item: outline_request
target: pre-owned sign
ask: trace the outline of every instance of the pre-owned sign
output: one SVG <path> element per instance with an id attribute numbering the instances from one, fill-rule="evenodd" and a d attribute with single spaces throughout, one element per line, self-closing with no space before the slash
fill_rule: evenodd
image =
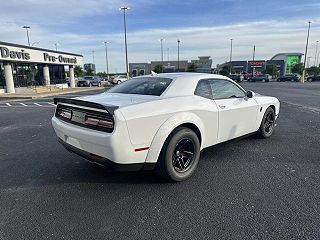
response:
<path id="1" fill-rule="evenodd" d="M 51 51 L 51 50 L 24 47 L 20 45 L 10 44 L 5 45 L 3 42 L 0 42 L 0 61 L 17 62 L 25 62 L 34 63 L 47 64 L 70 65 L 83 65 L 83 57 L 80 55 L 75 54 L 75 55 L 67 53 Z"/>

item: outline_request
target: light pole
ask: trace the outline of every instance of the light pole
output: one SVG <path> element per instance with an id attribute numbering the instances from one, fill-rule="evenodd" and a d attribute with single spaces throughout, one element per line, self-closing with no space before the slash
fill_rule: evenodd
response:
<path id="1" fill-rule="evenodd" d="M 177 43 L 177 48 L 178 52 L 177 50 L 178 56 L 178 64 L 177 62 L 178 66 L 178 73 L 180 70 L 180 55 L 179 57 L 180 53 L 180 41 L 178 38 Z"/>
<path id="2" fill-rule="evenodd" d="M 310 66 L 310 62 L 312 57 L 310 56 L 309 55 L 307 62 L 308 63 L 306 64 L 308 69 Z"/>
<path id="3" fill-rule="evenodd" d="M 233 40 L 235 40 L 231 38 L 230 41 L 230 45 L 231 43 L 230 48 L 230 75 L 231 73 L 232 69 L 231 65 L 232 67 L 232 58 L 233 44 Z"/>
<path id="4" fill-rule="evenodd" d="M 309 21 L 305 23 L 309 24 L 308 25 L 307 39 L 306 44 L 305 53 L 304 60 L 304 64 L 303 71 L 301 79 L 301 83 L 304 83 L 305 79 L 304 80 L 305 76 L 305 70 L 307 58 L 308 45 L 309 41 L 310 31 L 311 23 L 313 22 Z"/>
<path id="5" fill-rule="evenodd" d="M 24 29 L 26 29 L 27 37 L 29 48 L 30 46 L 30 41 L 28 29 L 30 29 L 30 26 L 23 26 Z"/>
<path id="6" fill-rule="evenodd" d="M 53 44 L 55 45 L 55 50 L 58 51 L 58 48 L 59 44 L 57 43 Z"/>
<path id="7" fill-rule="evenodd" d="M 94 52 L 95 54 L 94 50 L 92 52 L 93 64 L 95 64 L 95 59 Z"/>
<path id="8" fill-rule="evenodd" d="M 126 11 L 130 9 L 131 8 L 123 6 L 118 9 L 123 11 L 123 13 L 124 27 L 124 31 L 125 45 L 125 49 L 126 65 L 126 70 L 127 78 L 129 78 L 128 62 L 127 44 L 126 23 Z"/>
<path id="9" fill-rule="evenodd" d="M 167 49 L 167 61 L 169 61 L 169 53 L 170 49 L 168 47 Z"/>
<path id="10" fill-rule="evenodd" d="M 106 41 L 104 42 L 105 46 L 105 50 L 106 58 L 106 62 L 107 76 L 108 81 L 109 79 L 109 74 L 108 59 L 108 47 L 107 46 L 110 42 L 109 41 Z"/>
<path id="11" fill-rule="evenodd" d="M 315 53 L 314 66 L 317 66 L 317 61 L 318 49 L 318 45 L 319 41 L 316 41 L 316 49 Z"/>
<path id="12" fill-rule="evenodd" d="M 165 39 L 163 38 L 160 39 L 161 51 L 161 60 L 163 66 L 163 41 L 165 41 Z"/>
<path id="13" fill-rule="evenodd" d="M 256 47 L 254 44 L 253 53 L 253 60 L 251 68 L 252 68 L 252 77 L 254 77 L 255 67 L 254 68 L 255 62 L 254 64 L 255 58 Z"/>

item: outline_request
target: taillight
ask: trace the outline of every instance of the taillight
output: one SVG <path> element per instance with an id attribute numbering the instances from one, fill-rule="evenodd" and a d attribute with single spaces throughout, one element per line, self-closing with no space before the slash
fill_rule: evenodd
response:
<path id="1" fill-rule="evenodd" d="M 72 116 L 72 111 L 67 110 L 63 109 L 58 109 L 57 114 L 63 118 L 68 119 L 66 120 L 71 120 Z"/>
<path id="2" fill-rule="evenodd" d="M 85 124 L 92 125 L 90 126 L 95 126 L 104 128 L 108 128 L 112 129 L 113 127 L 113 122 L 108 120 L 101 119 L 91 116 L 85 116 Z"/>

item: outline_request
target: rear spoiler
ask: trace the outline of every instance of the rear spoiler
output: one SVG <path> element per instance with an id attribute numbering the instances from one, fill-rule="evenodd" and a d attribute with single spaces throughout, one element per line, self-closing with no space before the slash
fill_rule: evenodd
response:
<path id="1" fill-rule="evenodd" d="M 54 98 L 54 104 L 63 103 L 64 103 L 81 106 L 88 107 L 92 108 L 105 110 L 109 112 L 110 114 L 114 114 L 114 111 L 119 108 L 118 106 L 110 105 L 106 105 L 93 102 L 91 102 L 80 100 L 68 98 Z"/>

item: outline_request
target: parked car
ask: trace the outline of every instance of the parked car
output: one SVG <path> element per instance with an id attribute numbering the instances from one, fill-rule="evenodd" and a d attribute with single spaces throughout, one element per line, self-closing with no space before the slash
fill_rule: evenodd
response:
<path id="1" fill-rule="evenodd" d="M 278 78 L 277 79 L 278 82 L 295 81 L 298 82 L 300 80 L 301 76 L 298 74 L 289 74 L 282 76 Z"/>
<path id="2" fill-rule="evenodd" d="M 84 76 L 82 79 L 78 80 L 77 85 L 79 87 L 85 86 L 86 87 L 99 86 L 100 88 L 101 84 L 101 78 L 97 76 Z"/>
<path id="3" fill-rule="evenodd" d="M 311 82 L 314 81 L 320 81 L 320 75 L 315 75 L 307 77 L 307 81 Z"/>
<path id="4" fill-rule="evenodd" d="M 269 82 L 271 80 L 271 76 L 267 74 L 263 74 L 265 75 L 259 75 L 249 78 L 248 79 L 249 82 L 259 82 L 257 81 L 265 82 Z"/>
<path id="5" fill-rule="evenodd" d="M 275 123 L 279 113 L 280 104 L 277 98 L 258 95 L 251 91 L 246 91 L 239 85 L 229 78 L 219 75 L 195 73 L 161 74 L 137 77 L 123 83 L 101 94 L 74 98 L 55 98 L 56 110 L 52 120 L 52 124 L 61 144 L 67 149 L 97 164 L 109 166 L 118 171 L 154 169 L 163 177 L 171 181 L 182 181 L 188 178 L 194 173 L 200 158 L 200 151 L 207 147 L 249 134 L 253 133 L 262 138 L 269 138 L 274 131 Z"/>
<path id="6" fill-rule="evenodd" d="M 117 75 L 119 76 L 115 76 L 112 80 L 112 83 L 117 84 L 121 84 L 123 82 L 127 81 L 128 79 L 126 75 Z"/>
<path id="7" fill-rule="evenodd" d="M 244 80 L 244 76 L 240 74 L 230 74 L 228 77 L 237 82 L 242 82 Z"/>

